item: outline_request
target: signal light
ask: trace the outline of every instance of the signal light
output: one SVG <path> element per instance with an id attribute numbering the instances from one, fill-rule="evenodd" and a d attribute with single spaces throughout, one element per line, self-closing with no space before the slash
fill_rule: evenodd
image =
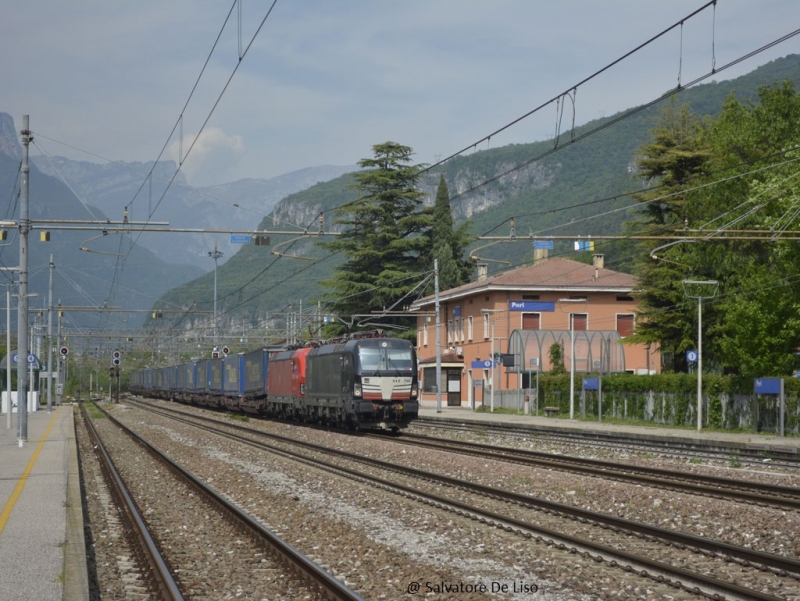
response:
<path id="1" fill-rule="evenodd" d="M 118 350 L 114 350 L 112 354 L 112 364 L 116 366 L 120 364 L 121 354 Z"/>
<path id="2" fill-rule="evenodd" d="M 59 349 L 60 354 L 65 357 L 68 355 L 69 351 L 67 347 L 64 346 Z"/>
<path id="3" fill-rule="evenodd" d="M 222 348 L 222 353 L 227 356 L 229 353 L 230 352 L 228 347 L 226 346 Z"/>

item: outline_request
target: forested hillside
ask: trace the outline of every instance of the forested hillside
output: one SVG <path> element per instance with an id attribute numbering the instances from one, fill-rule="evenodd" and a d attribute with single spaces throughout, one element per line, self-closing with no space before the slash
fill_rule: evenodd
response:
<path id="1" fill-rule="evenodd" d="M 638 218 L 631 194 L 642 191 L 647 185 L 635 170 L 637 152 L 649 140 L 658 116 L 665 107 L 688 104 L 696 115 L 715 118 L 731 94 L 745 103 L 756 101 L 759 87 L 785 81 L 800 87 L 800 56 L 794 55 L 775 61 L 735 80 L 701 85 L 683 91 L 643 110 L 632 109 L 561 132 L 559 139 L 477 151 L 456 158 L 423 174 L 421 187 L 432 204 L 440 174 L 444 175 L 451 195 L 453 211 L 458 222 L 470 218 L 473 235 L 508 236 L 512 217 L 518 241 L 485 247 L 490 242 L 477 240 L 472 247 L 481 258 L 491 259 L 491 270 L 519 266 L 532 259 L 532 242 L 528 236 L 569 235 L 585 236 L 623 233 L 624 223 Z M 326 233 L 332 231 L 333 209 L 355 198 L 352 176 L 346 175 L 283 199 L 259 225 L 260 229 L 298 231 L 298 235 L 272 236 L 271 247 L 245 246 L 218 271 L 218 305 L 225 322 L 275 327 L 281 320 L 270 321 L 267 317 L 290 312 L 306 311 L 323 297 L 317 282 L 330 275 L 340 257 L 326 255 L 310 235 L 318 231 L 322 214 Z M 166 308 L 195 306 L 207 310 L 213 306 L 213 273 L 171 290 L 156 305 Z M 595 250 L 606 254 L 606 265 L 612 269 L 631 272 L 635 269 L 635 244 L 624 242 L 596 242 Z M 573 241 L 557 241 L 551 254 L 565 254 L 580 260 L 580 254 L 573 251 Z M 189 316 L 180 319 L 180 327 L 190 327 Z M 369 156 L 371 149 L 365 147 L 363 156 Z"/>

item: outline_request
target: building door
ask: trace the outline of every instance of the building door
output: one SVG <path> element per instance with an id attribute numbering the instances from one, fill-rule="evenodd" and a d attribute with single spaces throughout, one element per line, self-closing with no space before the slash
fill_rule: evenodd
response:
<path id="1" fill-rule="evenodd" d="M 447 369 L 447 406 L 461 406 L 461 369 Z"/>

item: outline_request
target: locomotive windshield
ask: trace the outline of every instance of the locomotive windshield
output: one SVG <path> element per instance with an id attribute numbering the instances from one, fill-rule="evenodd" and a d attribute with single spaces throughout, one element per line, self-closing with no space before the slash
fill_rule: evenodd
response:
<path id="1" fill-rule="evenodd" d="M 359 355 L 361 372 L 378 372 L 383 371 L 411 373 L 413 369 L 413 360 L 411 348 L 375 348 L 363 347 L 359 349 Z"/>

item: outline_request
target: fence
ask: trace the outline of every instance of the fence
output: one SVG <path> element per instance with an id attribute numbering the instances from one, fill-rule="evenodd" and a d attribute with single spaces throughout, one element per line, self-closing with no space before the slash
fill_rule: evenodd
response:
<path id="1" fill-rule="evenodd" d="M 626 420 L 664 425 L 696 426 L 697 420 L 696 408 L 697 400 L 696 394 L 661 392 L 624 392 L 604 390 L 602 395 L 601 418 Z M 703 412 L 703 426 L 722 429 L 779 432 L 779 413 L 778 402 L 774 397 L 761 395 L 734 393 L 720 393 L 702 396 Z M 540 388 L 538 402 L 535 389 L 495 390 L 494 407 L 524 412 L 526 396 L 530 400 L 529 413 L 544 415 L 544 407 L 558 408 L 558 415 L 569 415 L 569 390 L 546 391 Z M 597 420 L 598 402 L 597 392 L 576 389 L 574 393 L 575 403 L 575 415 Z M 787 394 L 785 398 L 784 424 L 786 434 L 800 434 L 800 394 Z M 758 422 L 754 429 L 753 416 L 757 407 Z M 489 407 L 489 396 L 487 391 L 484 406 Z"/>

